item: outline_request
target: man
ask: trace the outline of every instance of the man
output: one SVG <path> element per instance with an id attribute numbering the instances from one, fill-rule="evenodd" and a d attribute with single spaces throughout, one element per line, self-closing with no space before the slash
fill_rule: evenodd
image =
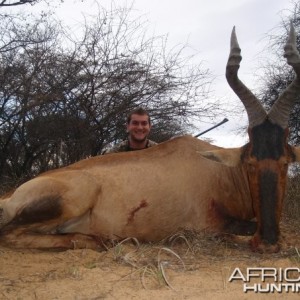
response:
<path id="1" fill-rule="evenodd" d="M 128 138 L 120 143 L 109 149 L 103 151 L 102 154 L 115 153 L 120 152 L 140 150 L 148 148 L 157 145 L 157 143 L 148 139 L 151 128 L 150 114 L 143 108 L 137 108 L 130 113 L 127 118 L 127 128 Z"/>

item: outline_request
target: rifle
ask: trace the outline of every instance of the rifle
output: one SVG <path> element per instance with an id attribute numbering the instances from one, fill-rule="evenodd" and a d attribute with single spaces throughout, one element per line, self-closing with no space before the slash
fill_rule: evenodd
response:
<path id="1" fill-rule="evenodd" d="M 226 118 L 224 118 L 223 121 L 222 121 L 219 123 L 204 131 L 194 136 L 194 137 L 198 137 L 211 130 L 227 122 L 228 121 L 230 121 Z"/>

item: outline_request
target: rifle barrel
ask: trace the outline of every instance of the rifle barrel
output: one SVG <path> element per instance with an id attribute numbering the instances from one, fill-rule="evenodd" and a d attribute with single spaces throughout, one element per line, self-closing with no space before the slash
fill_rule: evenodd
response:
<path id="1" fill-rule="evenodd" d="M 226 118 L 224 118 L 221 122 L 204 131 L 194 136 L 194 137 L 198 137 L 204 134 L 205 133 L 206 133 L 211 130 L 227 122 L 228 121 L 230 121 Z"/>

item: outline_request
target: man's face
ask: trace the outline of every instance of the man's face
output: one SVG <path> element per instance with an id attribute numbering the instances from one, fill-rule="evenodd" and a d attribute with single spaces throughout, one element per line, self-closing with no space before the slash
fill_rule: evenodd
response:
<path id="1" fill-rule="evenodd" d="M 151 127 L 149 121 L 149 119 L 147 115 L 143 115 L 133 114 L 130 121 L 127 125 L 127 131 L 129 134 L 132 140 L 138 142 L 142 142 L 146 140 L 150 132 Z"/>

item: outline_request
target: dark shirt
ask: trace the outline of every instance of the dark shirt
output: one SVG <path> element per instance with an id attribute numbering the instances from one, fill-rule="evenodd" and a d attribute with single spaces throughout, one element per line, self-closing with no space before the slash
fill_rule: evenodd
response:
<path id="1" fill-rule="evenodd" d="M 105 154 L 114 153 L 131 151 L 142 150 L 142 149 L 134 149 L 130 147 L 129 140 L 125 140 L 121 142 L 110 148 L 104 150 L 101 154 Z M 150 140 L 147 140 L 147 143 L 145 148 L 142 148 L 144 149 L 149 148 L 158 144 L 158 143 L 155 142 Z"/>

